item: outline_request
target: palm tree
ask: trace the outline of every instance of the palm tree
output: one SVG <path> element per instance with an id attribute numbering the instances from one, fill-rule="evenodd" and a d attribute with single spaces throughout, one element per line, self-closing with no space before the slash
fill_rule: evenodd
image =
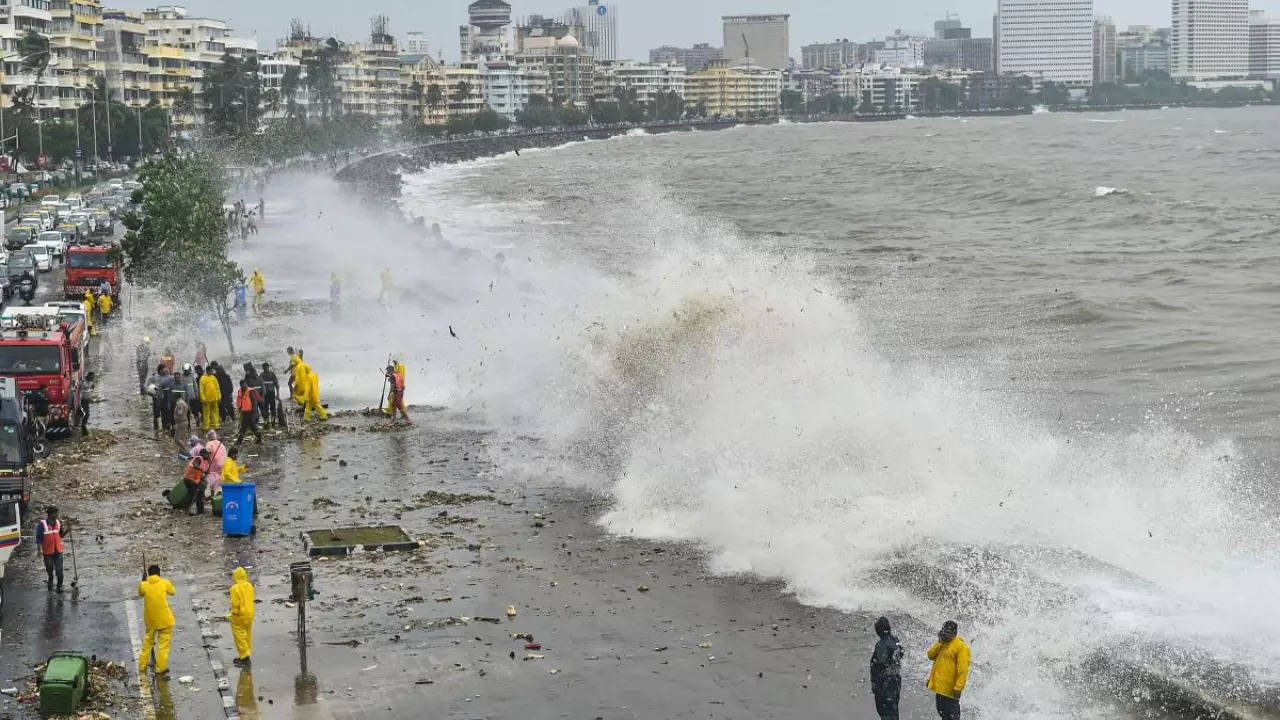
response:
<path id="1" fill-rule="evenodd" d="M 433 82 L 426 90 L 425 99 L 428 106 L 434 108 L 438 108 L 444 101 L 444 94 L 442 88 L 437 83 Z"/>
<path id="2" fill-rule="evenodd" d="M 459 81 L 453 94 L 453 99 L 459 106 L 463 105 L 471 94 L 472 89 L 470 84 L 466 81 Z"/>
<path id="3" fill-rule="evenodd" d="M 299 106 L 296 101 L 296 96 L 300 86 L 301 68 L 297 66 L 289 66 L 285 71 L 281 80 L 280 93 L 285 100 L 287 117 L 296 118 L 299 114 Z"/>

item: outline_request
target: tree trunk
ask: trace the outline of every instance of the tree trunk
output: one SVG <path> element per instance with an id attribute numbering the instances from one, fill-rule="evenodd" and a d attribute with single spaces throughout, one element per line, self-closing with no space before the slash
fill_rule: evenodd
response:
<path id="1" fill-rule="evenodd" d="M 232 333 L 231 318 L 231 311 L 225 300 L 220 302 L 215 302 L 215 310 L 227 341 L 232 360 L 234 363 L 236 355 Z"/>

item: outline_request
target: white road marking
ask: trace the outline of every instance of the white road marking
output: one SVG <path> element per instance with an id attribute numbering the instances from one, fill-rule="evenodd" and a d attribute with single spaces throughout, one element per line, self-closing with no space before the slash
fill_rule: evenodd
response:
<path id="1" fill-rule="evenodd" d="M 126 603 L 126 619 L 128 627 L 130 643 L 132 647 L 135 663 L 141 652 L 141 633 L 139 629 L 139 605 L 137 599 L 128 599 Z M 143 712 L 145 720 L 157 720 L 152 695 L 151 685 L 149 679 L 144 682 L 145 670 L 137 674 L 137 684 L 140 696 L 144 702 Z"/>

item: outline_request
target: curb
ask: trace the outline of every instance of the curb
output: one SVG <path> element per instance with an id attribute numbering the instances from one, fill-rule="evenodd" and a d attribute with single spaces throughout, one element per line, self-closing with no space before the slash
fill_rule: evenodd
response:
<path id="1" fill-rule="evenodd" d="M 203 645 L 216 681 L 225 717 L 229 720 L 239 720 L 238 711 L 221 651 L 215 641 L 221 636 L 213 630 L 208 613 L 208 605 L 200 596 L 193 596 L 191 603 L 197 618 Z"/>

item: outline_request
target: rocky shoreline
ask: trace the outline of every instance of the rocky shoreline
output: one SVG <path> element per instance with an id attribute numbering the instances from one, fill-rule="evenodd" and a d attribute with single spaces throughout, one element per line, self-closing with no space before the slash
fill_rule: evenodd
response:
<path id="1" fill-rule="evenodd" d="M 724 130 L 745 123 L 734 120 L 708 120 L 674 123 L 660 123 L 632 126 L 589 127 L 569 130 L 539 131 L 471 137 L 385 151 L 355 160 L 334 175 L 340 181 L 360 184 L 365 193 L 399 195 L 401 175 L 429 169 L 433 165 L 463 162 L 536 148 L 550 148 L 586 140 L 601 140 L 623 135 L 639 130 L 652 134 L 679 132 Z"/>

